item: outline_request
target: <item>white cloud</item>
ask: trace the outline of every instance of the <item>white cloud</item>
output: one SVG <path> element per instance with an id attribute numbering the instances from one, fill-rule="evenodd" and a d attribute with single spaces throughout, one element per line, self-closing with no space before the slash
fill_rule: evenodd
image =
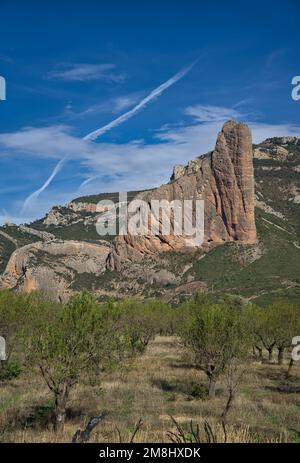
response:
<path id="1" fill-rule="evenodd" d="M 103 80 L 113 82 L 119 82 L 125 79 L 124 74 L 115 71 L 116 66 L 110 63 L 102 64 L 90 64 L 82 63 L 80 64 L 69 64 L 61 65 L 56 69 L 48 73 L 48 78 L 57 80 L 74 81 L 80 81 Z"/>
<path id="2" fill-rule="evenodd" d="M 22 153 L 23 155 L 36 156 L 43 158 L 48 158 L 59 159 L 73 152 L 75 157 L 80 151 L 81 147 L 85 144 L 78 139 L 68 134 L 69 127 L 63 126 L 52 126 L 42 128 L 26 127 L 17 132 L 7 133 L 0 134 L 0 146 L 7 150 L 17 153 Z"/>
<path id="3" fill-rule="evenodd" d="M 238 119 L 244 116 L 239 112 L 233 108 L 229 108 L 216 106 L 204 105 L 196 105 L 194 106 L 186 107 L 185 114 L 191 116 L 196 120 L 200 122 L 205 122 L 222 121 L 230 119 Z"/>
<path id="4" fill-rule="evenodd" d="M 253 143 L 259 143 L 267 138 L 277 137 L 290 136 L 300 137 L 300 126 L 292 124 L 271 124 L 263 123 L 249 122 L 249 125 L 252 130 Z"/>
<path id="5" fill-rule="evenodd" d="M 70 120 L 82 119 L 90 116 L 94 116 L 98 114 L 105 113 L 111 113 L 116 114 L 121 112 L 131 107 L 137 103 L 141 97 L 141 92 L 136 92 L 125 95 L 121 95 L 116 97 L 110 98 L 106 101 L 99 104 L 95 104 L 78 111 L 74 111 L 72 103 L 70 102 L 66 105 L 64 115 Z"/>

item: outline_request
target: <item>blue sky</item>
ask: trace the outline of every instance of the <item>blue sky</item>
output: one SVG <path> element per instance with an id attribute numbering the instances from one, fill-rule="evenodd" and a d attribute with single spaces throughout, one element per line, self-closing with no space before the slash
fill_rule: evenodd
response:
<path id="1" fill-rule="evenodd" d="M 64 0 L 47 2 L 0 0 L 1 27 L 0 32 L 0 75 L 7 80 L 7 101 L 0 101 L 0 221 L 26 222 L 41 216 L 54 204 L 64 204 L 76 196 L 107 191 L 134 190 L 158 185 L 168 180 L 173 164 L 182 163 L 213 148 L 217 134 L 226 119 L 233 118 L 247 122 L 252 128 L 254 141 L 258 142 L 269 136 L 290 134 L 300 136 L 300 101 L 296 102 L 291 99 L 291 77 L 300 74 L 300 4 L 298 0 L 272 1 L 254 0 L 246 4 L 240 1 L 226 1 L 202 2 L 194 0 L 160 1 L 111 0 L 106 2 L 88 0 L 72 2 Z M 82 140 L 86 135 L 109 124 L 98 139 Z M 155 95 L 151 92 L 167 82 L 166 86 Z M 128 111 L 132 111 L 116 123 L 110 124 Z M 132 110 L 138 105 L 139 111 Z"/>

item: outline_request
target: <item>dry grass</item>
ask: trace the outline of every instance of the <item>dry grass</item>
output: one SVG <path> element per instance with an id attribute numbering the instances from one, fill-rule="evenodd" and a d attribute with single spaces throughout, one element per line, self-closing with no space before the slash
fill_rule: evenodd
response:
<path id="1" fill-rule="evenodd" d="M 174 429 L 170 415 L 188 432 L 190 421 L 201 424 L 208 419 L 218 441 L 223 443 L 224 435 L 219 419 L 226 402 L 226 389 L 223 380 L 219 382 L 216 399 L 212 400 L 202 400 L 193 397 L 192 393 L 194 384 L 206 384 L 205 375 L 189 366 L 175 337 L 157 337 L 149 346 L 145 354 L 126 365 L 120 370 L 102 376 L 102 381 L 97 384 L 92 384 L 87 377 L 73 392 L 68 409 L 68 418 L 63 435 L 56 435 L 53 431 L 51 423 L 51 397 L 39 377 L 35 378 L 30 374 L 23 373 L 21 378 L 6 385 L 0 386 L 0 441 L 5 442 L 70 442 L 76 430 L 84 427 L 90 417 L 106 410 L 108 414 L 103 423 L 94 430 L 91 441 L 96 442 L 120 442 L 128 442 L 138 420 L 142 417 L 144 425 L 135 438 L 135 442 L 168 442 L 167 432 Z M 284 379 L 285 366 L 263 364 L 252 362 L 244 377 L 233 407 L 228 416 L 227 441 L 232 442 L 299 442 L 300 424 L 299 414 L 300 408 L 300 367 L 296 366 L 292 378 L 288 381 Z"/>

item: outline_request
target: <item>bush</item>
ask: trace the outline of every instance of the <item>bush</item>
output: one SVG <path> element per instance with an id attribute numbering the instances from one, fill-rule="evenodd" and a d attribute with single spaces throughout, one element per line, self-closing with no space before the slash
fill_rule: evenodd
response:
<path id="1" fill-rule="evenodd" d="M 196 398 L 197 399 L 206 400 L 208 397 L 208 391 L 207 387 L 204 386 L 199 384 L 193 384 L 191 392 L 192 397 Z"/>
<path id="2" fill-rule="evenodd" d="M 17 378 L 21 374 L 22 370 L 22 369 L 19 363 L 15 362 L 0 362 L 1 363 L 0 368 L 0 381 L 8 381 Z"/>
<path id="3" fill-rule="evenodd" d="M 142 302 L 134 300 L 126 300 L 122 302 L 113 304 L 113 308 L 116 318 L 118 318 L 118 324 L 121 331 L 129 345 L 132 355 L 143 353 L 151 340 L 158 334 L 170 332 L 173 330 L 172 324 L 172 320 L 169 307 L 165 304 L 158 301 L 152 300 L 144 301 Z"/>

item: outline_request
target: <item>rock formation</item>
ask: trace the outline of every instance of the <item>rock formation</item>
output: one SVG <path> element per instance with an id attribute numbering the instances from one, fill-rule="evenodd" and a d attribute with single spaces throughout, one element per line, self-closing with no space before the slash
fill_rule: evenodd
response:
<path id="1" fill-rule="evenodd" d="M 246 125 L 232 121 L 227 121 L 218 136 L 214 151 L 205 156 L 200 157 L 190 161 L 186 167 L 180 165 L 175 166 L 173 174 L 169 183 L 153 190 L 140 193 L 135 199 L 141 199 L 148 204 L 151 216 L 149 222 L 159 220 L 151 208 L 151 200 L 165 200 L 169 201 L 178 200 L 192 200 L 194 204 L 197 199 L 204 200 L 204 238 L 203 247 L 208 248 L 226 241 L 236 241 L 249 244 L 256 242 L 256 230 L 254 214 L 254 183 L 252 142 L 250 129 Z M 129 234 L 117 237 L 115 241 L 115 247 L 108 259 L 108 267 L 112 269 L 119 269 L 123 260 L 139 260 L 146 255 L 154 255 L 166 250 L 186 248 L 186 236 L 173 234 L 165 235 L 158 233 L 154 236 L 146 231 L 145 236 L 133 236 Z M 171 217 L 171 230 L 175 229 L 174 217 Z"/>
<path id="2" fill-rule="evenodd" d="M 39 241 L 19 248 L 14 251 L 9 260 L 4 273 L 0 280 L 0 287 L 5 288 L 19 287 L 19 289 L 29 292 L 33 290 L 39 290 L 47 293 L 52 292 L 57 294 L 57 296 L 63 296 L 67 286 L 65 280 L 72 280 L 76 274 L 83 274 L 87 273 L 97 276 L 101 275 L 106 269 L 106 261 L 111 249 L 108 244 L 104 245 L 69 240 L 65 242 L 51 241 L 45 242 Z"/>
<path id="3" fill-rule="evenodd" d="M 174 230 L 179 222 L 178 216 L 172 210 L 169 231 L 161 229 L 162 218 L 153 205 L 153 200 L 169 202 L 190 200 L 192 206 L 192 222 L 196 222 L 196 200 L 204 200 L 204 240 L 193 246 L 202 252 L 228 241 L 250 244 L 256 242 L 256 230 L 254 216 L 254 191 L 253 154 L 250 130 L 246 125 L 232 121 L 227 121 L 218 136 L 215 148 L 212 152 L 192 160 L 185 166 L 179 165 L 175 166 L 170 182 L 158 188 L 141 192 L 131 192 L 130 199 L 143 200 L 148 206 L 147 214 L 149 221 L 150 229 L 144 228 L 141 236 L 135 236 L 131 233 L 117 236 L 113 242 L 100 239 L 96 232 L 96 220 L 107 208 L 100 210 L 95 203 L 75 200 L 66 206 L 54 206 L 44 220 L 39 222 L 39 230 L 34 229 L 35 223 L 25 227 L 5 228 L 0 232 L 0 239 L 10 248 L 16 248 L 14 252 L 10 253 L 0 280 L 0 287 L 29 291 L 37 289 L 47 293 L 53 299 L 56 294 L 60 299 L 76 290 L 74 283 L 95 285 L 107 269 L 123 271 L 118 276 L 109 274 L 107 280 L 115 276 L 116 280 L 112 284 L 115 291 L 120 291 L 123 283 L 123 292 L 139 291 L 138 278 L 142 279 L 149 286 L 180 287 L 182 268 L 174 272 L 172 268 L 164 267 L 164 251 L 175 250 L 187 251 L 187 240 L 191 238 L 186 231 L 175 234 Z M 206 286 L 203 282 L 193 281 L 193 274 L 186 276 L 183 290 L 188 292 L 194 288 Z M 68 232 L 64 234 L 70 238 L 62 241 L 57 231 L 63 229 Z M 192 257 L 195 253 L 193 248 L 189 247 L 188 254 Z M 156 233 L 152 233 L 152 223 L 157 225 Z M 11 232 L 17 239 L 9 237 Z M 97 292 L 105 291 L 102 287 Z M 129 279 L 131 286 L 126 285 Z"/>

